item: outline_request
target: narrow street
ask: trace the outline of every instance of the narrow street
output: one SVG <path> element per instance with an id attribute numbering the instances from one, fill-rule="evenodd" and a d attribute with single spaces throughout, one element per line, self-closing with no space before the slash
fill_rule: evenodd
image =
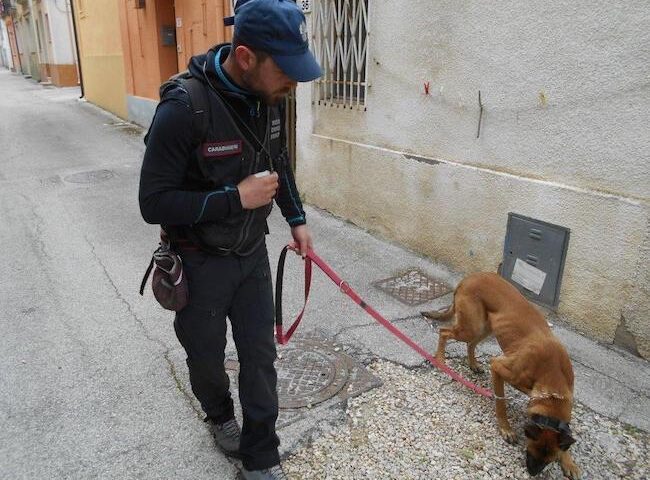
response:
<path id="1" fill-rule="evenodd" d="M 79 88 L 47 89 L 5 70 L 0 70 L 0 142 L 2 149 L 0 168 L 0 241 L 3 246 L 0 295 L 2 340 L 0 344 L 0 477 L 7 479 L 81 478 L 234 478 L 235 468 L 221 455 L 215 453 L 213 442 L 194 409 L 188 408 L 187 393 L 178 379 L 176 368 L 184 362 L 171 326 L 172 317 L 149 301 L 141 301 L 137 289 L 156 242 L 156 227 L 145 225 L 139 214 L 137 200 L 138 173 L 143 147 L 139 132 L 131 133 L 118 124 L 118 120 L 79 100 Z"/>
<path id="2" fill-rule="evenodd" d="M 190 389 L 184 353 L 172 330 L 173 315 L 157 305 L 148 288 L 143 298 L 137 291 L 157 241 L 158 227 L 145 224 L 140 215 L 137 198 L 144 131 L 79 99 L 79 88 L 45 88 L 10 71 L 0 70 L 0 239 L 3 249 L 0 277 L 0 479 L 236 479 L 237 467 L 217 450 Z M 509 414 L 519 438 L 517 445 L 507 445 L 497 432 L 493 400 L 480 397 L 436 370 L 388 333 L 317 270 L 305 318 L 292 344 L 279 349 L 281 455 L 291 479 L 526 479 L 523 427 L 527 398 L 510 387 Z M 647 451 L 650 446 L 650 369 L 647 361 L 615 348 L 599 344 L 546 312 L 553 331 L 569 350 L 575 374 L 575 401 L 572 424 L 577 440 L 572 452 L 586 479 L 646 479 L 650 474 Z M 448 305 L 461 274 L 401 246 L 386 241 L 308 204 L 306 209 L 317 252 L 374 308 L 429 351 L 434 351 L 438 334 L 418 313 Z M 394 279 L 416 269 L 450 287 L 444 295 L 408 305 L 376 287 L 379 281 Z M 486 374 L 472 373 L 467 366 L 464 345 L 453 343 L 448 348 L 449 365 L 480 386 L 491 388 L 487 364 L 500 348 L 490 339 L 476 349 Z M 287 263 L 284 291 L 285 329 L 303 305 L 302 264 L 294 255 Z M 289 240 L 289 229 L 276 208 L 270 219 L 269 251 L 273 271 L 281 247 Z M 229 341 L 226 364 L 236 389 L 236 355 Z M 537 477 L 546 480 L 563 478 L 557 463 Z M 286 392 L 296 384 L 299 396 Z"/>

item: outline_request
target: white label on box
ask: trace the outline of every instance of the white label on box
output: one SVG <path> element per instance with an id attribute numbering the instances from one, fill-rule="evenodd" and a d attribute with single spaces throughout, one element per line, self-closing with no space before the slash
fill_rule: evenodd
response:
<path id="1" fill-rule="evenodd" d="M 176 17 L 176 28 L 181 28 L 182 26 L 182 17 Z"/>
<path id="2" fill-rule="evenodd" d="M 511 279 L 515 282 L 538 295 L 541 291 L 547 274 L 541 270 L 533 266 L 518 258 L 517 259 L 512 274 Z"/>

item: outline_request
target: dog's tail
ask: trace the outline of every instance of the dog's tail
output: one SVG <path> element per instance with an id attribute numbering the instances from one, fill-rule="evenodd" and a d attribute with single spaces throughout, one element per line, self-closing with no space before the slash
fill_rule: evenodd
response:
<path id="1" fill-rule="evenodd" d="M 453 316 L 455 312 L 454 304 L 452 303 L 446 310 L 430 311 L 424 311 L 420 314 L 426 318 L 435 320 L 442 321 L 450 320 Z"/>

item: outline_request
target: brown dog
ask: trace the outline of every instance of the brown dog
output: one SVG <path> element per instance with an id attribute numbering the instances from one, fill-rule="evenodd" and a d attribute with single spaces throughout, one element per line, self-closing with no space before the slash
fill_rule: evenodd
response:
<path id="1" fill-rule="evenodd" d="M 569 357 L 564 347 L 552 333 L 542 314 L 512 285 L 498 275 L 491 273 L 477 273 L 464 278 L 455 290 L 453 304 L 445 312 L 421 312 L 425 317 L 440 320 L 449 320 L 455 315 L 455 324 L 450 328 L 441 328 L 436 358 L 444 364 L 446 341 L 453 339 L 467 343 L 469 367 L 476 371 L 481 371 L 474 354 L 477 344 L 493 333 L 504 354 L 491 359 L 491 368 L 493 387 L 496 398 L 496 415 L 500 433 L 510 443 L 514 443 L 516 436 L 507 418 L 504 394 L 504 381 L 530 396 L 528 414 L 531 422 L 524 428 L 527 439 L 527 470 L 532 475 L 537 475 L 552 461 L 558 460 L 565 475 L 572 479 L 579 479 L 580 472 L 567 449 L 576 441 L 572 438 L 569 426 L 572 411 L 574 375 Z"/>

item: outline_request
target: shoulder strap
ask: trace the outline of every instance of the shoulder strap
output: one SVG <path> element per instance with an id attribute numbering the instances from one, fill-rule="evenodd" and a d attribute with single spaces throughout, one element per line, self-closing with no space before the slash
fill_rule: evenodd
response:
<path id="1" fill-rule="evenodd" d="M 218 90 L 212 86 L 211 90 L 215 95 L 215 97 L 219 100 L 221 104 L 225 106 L 230 113 L 233 118 L 245 132 L 248 137 L 255 142 L 257 146 L 260 150 L 265 151 L 268 155 L 268 152 L 262 141 L 258 137 L 252 130 L 250 126 L 245 122 L 237 112 L 233 106 L 228 102 Z"/>
<path id="2" fill-rule="evenodd" d="M 210 87 L 210 90 L 220 102 L 230 113 L 232 117 L 243 129 L 250 138 L 250 139 L 254 141 L 260 149 L 260 151 L 264 151 L 268 157 L 270 170 L 274 171 L 272 156 L 262 141 L 257 136 L 250 127 L 241 117 L 237 112 L 234 107 L 230 104 L 213 84 L 206 75 L 206 79 Z M 268 117 L 268 111 L 270 107 L 267 106 L 267 119 Z M 206 68 L 204 62 L 204 73 Z M 267 124 L 267 129 L 270 127 Z"/>
<path id="3" fill-rule="evenodd" d="M 206 85 L 190 75 L 189 71 L 186 70 L 172 76 L 160 86 L 159 94 L 162 101 L 167 90 L 174 85 L 181 85 L 187 91 L 190 101 L 190 105 L 193 115 L 192 119 L 193 135 L 193 145 L 197 146 L 201 144 L 207 135 L 209 120 L 210 107 Z M 147 143 L 150 131 L 151 124 L 143 142 Z M 153 125 L 153 118 L 151 123 Z"/>
<path id="4" fill-rule="evenodd" d="M 207 88 L 201 81 L 193 77 L 179 77 L 176 81 L 182 84 L 188 93 L 193 114 L 193 130 L 194 134 L 193 145 L 200 145 L 206 137 L 209 124 L 209 115 L 210 109 Z"/>

